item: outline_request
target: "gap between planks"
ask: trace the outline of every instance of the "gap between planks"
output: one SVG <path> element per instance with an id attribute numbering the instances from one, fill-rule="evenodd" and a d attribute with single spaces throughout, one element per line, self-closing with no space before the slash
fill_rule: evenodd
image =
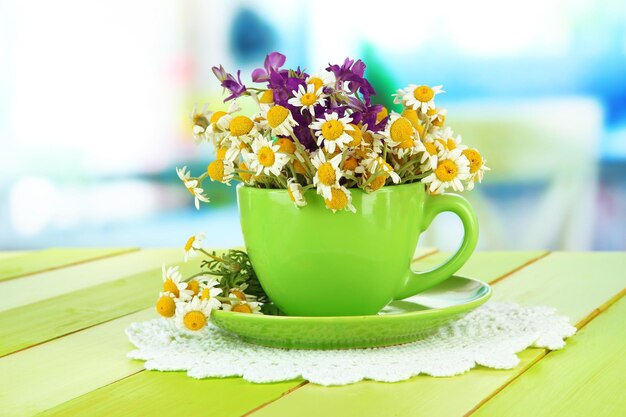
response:
<path id="1" fill-rule="evenodd" d="M 464 415 L 464 417 L 469 417 L 477 411 L 489 401 L 505 389 L 516 380 L 522 376 L 534 366 L 553 351 L 543 348 L 543 352 L 536 358 L 526 365 L 519 373 L 503 384 L 494 391 L 484 398 L 475 406 Z M 602 313 L 606 311 L 626 294 L 626 289 L 621 290 L 621 291 L 606 302 L 594 310 L 587 316 L 578 322 L 575 326 L 579 331 L 596 318 Z"/>
<path id="2" fill-rule="evenodd" d="M 509 271 L 493 280 L 488 284 L 491 286 L 505 279 L 513 274 L 542 259 L 549 255 L 551 251 L 546 251 L 546 252 Z M 265 407 L 279 400 L 305 386 L 309 384 L 309 381 L 303 381 L 302 383 L 286 391 L 278 397 L 260 405 L 240 416 L 241 417 L 248 417 Z M 413 259 L 413 262 L 419 260 L 426 258 L 439 252 L 436 248 L 433 252 L 429 252 L 425 254 Z M 532 361 L 531 365 L 540 360 L 546 354 Z M 523 372 L 531 366 L 529 366 L 521 372 Z M 505 387 L 508 383 L 502 386 Z M 473 408 L 471 412 L 475 411 Z"/>

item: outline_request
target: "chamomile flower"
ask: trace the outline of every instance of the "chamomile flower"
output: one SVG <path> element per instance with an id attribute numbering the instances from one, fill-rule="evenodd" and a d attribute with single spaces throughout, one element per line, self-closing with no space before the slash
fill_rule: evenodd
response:
<path id="1" fill-rule="evenodd" d="M 340 119 L 335 111 L 329 114 L 325 114 L 323 118 L 319 118 L 314 122 L 310 124 L 310 128 L 314 130 L 317 137 L 317 145 L 321 147 L 323 143 L 323 147 L 330 153 L 334 153 L 336 148 L 343 150 L 353 139 L 347 132 L 355 129 L 350 123 L 352 120 L 349 116 L 345 116 Z"/>
<path id="2" fill-rule="evenodd" d="M 456 191 L 463 191 L 464 187 L 462 182 L 468 179 L 470 175 L 469 161 L 459 148 L 446 153 L 438 162 L 437 166 L 432 173 L 422 180 L 425 184 L 429 185 L 429 193 L 437 194 L 443 191 L 447 188 L 451 188 Z"/>
<path id="3" fill-rule="evenodd" d="M 167 292 L 172 294 L 176 301 L 184 301 L 190 298 L 192 294 L 192 291 L 187 289 L 187 282 L 181 282 L 182 276 L 178 270 L 178 266 L 170 267 L 166 269 L 165 265 L 162 266 L 163 292 Z"/>
<path id="4" fill-rule="evenodd" d="M 187 172 L 186 166 L 182 168 L 175 168 L 178 176 L 184 184 L 187 189 L 194 197 L 194 202 L 196 209 L 199 209 L 200 201 L 208 203 L 210 201 L 209 198 L 204 195 L 203 189 L 199 187 L 199 181 L 196 179 L 192 179 L 188 170 Z"/>
<path id="5" fill-rule="evenodd" d="M 431 124 L 436 127 L 442 128 L 444 124 L 447 111 L 446 109 L 436 108 L 429 108 L 426 114 Z"/>
<path id="6" fill-rule="evenodd" d="M 223 183 L 230 186 L 230 181 L 233 177 L 234 173 L 234 166 L 233 162 L 227 159 L 216 159 L 207 166 L 207 172 L 211 180 Z"/>
<path id="7" fill-rule="evenodd" d="M 231 119 L 233 114 L 241 109 L 234 100 L 226 111 L 216 111 L 211 113 L 210 115 L 208 128 L 205 130 L 205 134 L 208 139 L 211 139 L 214 145 L 217 145 L 221 140 L 224 135 L 224 131 Z"/>
<path id="8" fill-rule="evenodd" d="M 312 164 L 317 169 L 312 183 L 317 187 L 317 193 L 321 195 L 326 199 L 332 199 L 332 187 L 339 187 L 339 181 L 342 177 L 342 173 L 339 167 L 342 157 L 341 153 L 329 160 L 327 160 L 326 156 L 322 149 L 319 149 L 312 159 Z"/>
<path id="9" fill-rule="evenodd" d="M 176 308 L 175 301 L 175 296 L 170 292 L 159 292 L 159 298 L 157 302 L 155 307 L 158 314 L 164 317 L 169 318 L 174 317 Z"/>
<path id="10" fill-rule="evenodd" d="M 341 168 L 345 174 L 354 175 L 355 171 L 358 169 L 359 165 L 359 160 L 356 154 L 357 153 L 348 153 L 343 162 L 343 166 Z"/>
<path id="11" fill-rule="evenodd" d="M 261 311 L 260 303 L 253 301 L 242 300 L 238 298 L 231 294 L 230 297 L 232 300 L 230 304 L 223 304 L 222 308 L 226 311 L 230 311 L 234 312 L 252 314 L 262 314 Z"/>
<path id="12" fill-rule="evenodd" d="M 333 72 L 327 71 L 319 74 L 312 75 L 306 78 L 306 84 L 314 86 L 314 92 L 323 91 L 323 87 L 335 87 L 336 82 L 336 78 Z"/>
<path id="13" fill-rule="evenodd" d="M 263 117 L 266 121 L 273 135 L 284 136 L 291 136 L 293 133 L 293 127 L 299 125 L 294 119 L 290 111 L 285 107 L 278 105 L 270 106 L 266 111 L 263 112 Z"/>
<path id="14" fill-rule="evenodd" d="M 195 105 L 190 116 L 190 120 L 192 124 L 192 130 L 194 139 L 197 144 L 207 139 L 207 130 L 209 126 L 209 120 L 211 116 L 211 112 L 208 111 L 208 105 L 204 104 L 202 111 L 198 110 L 197 105 Z"/>
<path id="15" fill-rule="evenodd" d="M 304 110 L 308 110 L 313 118 L 315 115 L 315 106 L 318 105 L 325 106 L 326 102 L 325 96 L 322 89 L 316 90 L 313 84 L 308 84 L 306 89 L 304 85 L 300 85 L 298 91 L 292 91 L 294 97 L 289 99 L 288 103 L 296 107 L 301 107 L 301 114 Z"/>
<path id="16" fill-rule="evenodd" d="M 186 263 L 188 259 L 193 258 L 197 256 L 197 251 L 203 248 L 203 241 L 205 237 L 205 233 L 199 233 L 192 236 L 186 241 L 184 248 L 185 253 L 185 257 L 184 259 Z"/>
<path id="17" fill-rule="evenodd" d="M 252 119 L 244 115 L 239 115 L 228 119 L 228 120 L 223 123 L 224 130 L 228 137 L 232 139 L 234 146 L 238 146 L 241 141 L 249 142 L 249 138 L 256 136 L 257 132 L 256 126 Z"/>
<path id="18" fill-rule="evenodd" d="M 361 145 L 361 149 L 368 149 L 378 153 L 381 153 L 383 147 L 382 138 L 385 137 L 381 134 L 368 130 L 366 130 L 363 134 Z"/>
<path id="19" fill-rule="evenodd" d="M 445 155 L 446 151 L 446 148 L 440 141 L 432 140 L 423 141 L 424 151 L 422 154 L 420 162 L 422 165 L 422 170 L 424 171 L 433 170 L 437 167 L 439 159 Z"/>
<path id="20" fill-rule="evenodd" d="M 288 156 L 283 153 L 279 152 L 280 146 L 271 142 L 265 137 L 260 135 L 253 141 L 252 146 L 253 152 L 246 155 L 250 163 L 250 167 L 252 171 L 256 171 L 257 176 L 262 174 L 279 176 L 282 169 L 289 160 Z"/>
<path id="21" fill-rule="evenodd" d="M 367 130 L 366 126 L 360 125 L 356 125 L 351 123 L 350 125 L 353 129 L 346 132 L 352 139 L 348 144 L 347 142 L 347 147 L 354 149 L 360 146 L 363 141 L 363 136 Z"/>
<path id="22" fill-rule="evenodd" d="M 395 96 L 394 103 L 403 105 L 414 110 L 419 110 L 423 113 L 427 112 L 429 108 L 435 108 L 434 97 L 438 94 L 444 92 L 441 85 L 433 87 L 422 85 L 418 86 L 418 85 L 411 84 L 404 89 L 397 90 Z"/>
<path id="23" fill-rule="evenodd" d="M 371 174 L 375 174 L 378 172 L 382 172 L 386 174 L 386 177 L 391 177 L 392 181 L 396 184 L 400 182 L 400 177 L 386 161 L 380 156 L 374 153 L 370 153 L 367 158 L 363 161 L 363 165 L 367 171 Z"/>
<path id="24" fill-rule="evenodd" d="M 254 94 L 252 96 L 259 106 L 260 110 L 266 110 L 275 103 L 274 102 L 273 90 L 269 89 L 258 95 Z"/>
<path id="25" fill-rule="evenodd" d="M 464 156 L 468 159 L 469 163 L 469 171 L 470 175 L 467 182 L 467 190 L 473 190 L 475 182 L 481 183 L 485 172 L 491 170 L 485 165 L 485 161 L 481 154 L 475 149 L 466 149 L 462 151 Z"/>
<path id="26" fill-rule="evenodd" d="M 394 112 L 390 117 L 384 132 L 387 144 L 394 149 L 395 153 L 401 158 L 405 155 L 411 155 L 418 152 L 421 148 L 419 138 L 410 120 Z"/>
<path id="27" fill-rule="evenodd" d="M 304 197 L 302 185 L 296 182 L 295 178 L 289 178 L 288 183 L 287 191 L 290 198 L 296 207 L 302 207 L 307 205 L 307 201 Z"/>
<path id="28" fill-rule="evenodd" d="M 348 189 L 343 186 L 335 186 L 331 188 L 331 192 L 329 197 L 325 197 L 325 203 L 326 207 L 334 212 L 341 210 L 348 210 L 346 211 L 356 212 L 356 208 L 352 204 L 352 198 L 351 194 Z"/>
<path id="29" fill-rule="evenodd" d="M 199 298 L 204 301 L 208 302 L 212 309 L 218 309 L 223 305 L 216 297 L 223 293 L 222 288 L 216 287 L 219 285 L 219 281 L 213 277 L 209 277 L 201 281 L 201 284 L 199 290 Z"/>
<path id="30" fill-rule="evenodd" d="M 175 321 L 177 326 L 181 329 L 192 331 L 197 331 L 202 329 L 208 324 L 212 309 L 211 304 L 206 300 L 202 300 L 198 297 L 194 297 L 190 302 L 177 304 Z"/>

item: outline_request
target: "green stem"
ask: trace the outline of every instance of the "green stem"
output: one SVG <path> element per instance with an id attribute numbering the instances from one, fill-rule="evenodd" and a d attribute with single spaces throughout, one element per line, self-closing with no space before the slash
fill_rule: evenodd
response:
<path id="1" fill-rule="evenodd" d="M 205 250 L 201 248 L 199 250 L 207 256 L 219 262 L 225 263 L 225 261 L 224 259 L 217 256 L 209 253 Z"/>

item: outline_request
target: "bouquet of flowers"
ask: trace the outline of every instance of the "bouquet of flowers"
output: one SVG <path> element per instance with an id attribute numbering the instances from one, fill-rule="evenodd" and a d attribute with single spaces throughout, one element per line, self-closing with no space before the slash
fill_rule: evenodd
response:
<path id="1" fill-rule="evenodd" d="M 177 170 L 178 175 L 195 199 L 195 205 L 209 201 L 201 185 L 206 178 L 229 185 L 233 179 L 253 187 L 286 189 L 296 207 L 307 205 L 305 192 L 312 188 L 324 199 L 326 207 L 334 212 L 341 210 L 356 211 L 351 202 L 351 189 L 359 188 L 372 193 L 388 185 L 423 182 L 430 193 L 440 193 L 449 188 L 455 191 L 471 190 L 488 169 L 479 151 L 462 144 L 462 138 L 445 125 L 446 110 L 435 106 L 435 96 L 443 92 L 442 86 L 410 85 L 396 92 L 394 103 L 403 106 L 399 113 L 372 102 L 375 90 L 364 76 L 365 64 L 360 60 L 347 59 L 340 65 L 329 65 L 323 73 L 310 74 L 300 69 L 284 69 L 285 56 L 274 51 L 265 58 L 264 67 L 253 71 L 252 80 L 257 87 L 242 84 L 240 70 L 236 78 L 221 66 L 212 69 L 228 96 L 224 101 L 232 101 L 228 109 L 213 111 L 194 109 L 191 119 L 196 142 L 209 142 L 215 149 L 216 158 L 202 175 L 195 177 L 184 167 Z M 259 111 L 251 116 L 242 115 L 235 99 L 249 97 L 257 103 Z"/>

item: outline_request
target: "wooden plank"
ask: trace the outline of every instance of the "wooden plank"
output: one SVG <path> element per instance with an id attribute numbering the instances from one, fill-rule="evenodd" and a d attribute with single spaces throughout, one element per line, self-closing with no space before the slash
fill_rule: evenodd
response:
<path id="1" fill-rule="evenodd" d="M 131 376 L 57 406 L 49 411 L 46 415 L 71 415 L 80 411 L 98 415 L 114 414 L 124 409 L 149 415 L 151 410 L 158 410 L 159 415 L 182 415 L 178 408 L 170 406 L 172 396 L 191 398 L 186 392 L 187 388 L 182 388 L 181 381 L 193 381 L 182 373 L 176 378 L 169 378 L 167 374 L 156 372 L 144 372 Z M 256 397 L 255 402 L 246 403 L 247 408 L 235 406 L 241 399 L 264 389 L 265 385 L 261 385 L 248 383 L 239 378 L 230 378 L 226 379 L 209 379 L 194 383 L 205 387 L 203 395 L 207 397 L 209 403 L 232 404 L 234 408 L 226 410 L 220 408 L 208 409 L 204 402 L 195 404 L 186 410 L 188 415 L 197 415 L 203 413 L 213 416 L 224 416 L 239 415 L 269 401 L 273 401 L 286 391 L 298 387 L 302 381 L 292 381 L 274 385 L 281 388 Z M 543 254 L 543 252 L 530 252 L 523 255 L 510 253 L 508 268 L 505 268 L 506 261 L 495 259 L 487 253 L 476 255 L 486 261 L 497 262 L 501 267 L 493 269 L 501 271 L 503 267 L 506 272 Z M 20 388 L 21 393 L 13 395 L 19 398 L 32 398 L 33 393 L 26 393 Z M 416 264 L 421 266 L 423 262 L 428 262 L 429 256 Z M 109 362 L 111 354 L 101 360 Z M 91 364 L 83 364 L 83 366 L 99 366 Z M 34 349 L 44 348 L 44 344 Z M 497 278 L 497 276 L 489 276 L 488 278 Z M 159 393 L 170 393 L 163 396 Z M 468 268 L 476 267 L 469 264 Z M 334 412 L 327 415 L 336 415 Z"/>
<path id="2" fill-rule="evenodd" d="M 0 393 L 0 403 L 7 414 L 16 417 L 30 415 L 43 411 L 126 377 L 143 369 L 143 362 L 126 360 L 125 355 L 132 347 L 122 332 L 131 323 L 157 317 L 152 306 L 150 308 L 86 329 L 10 355 L 0 359 L 0 375 L 14 382 Z M 423 248 L 415 252 L 417 257 L 424 257 L 437 251 L 431 248 Z M 30 370 L 36 370 L 40 378 L 32 379 Z M 63 378 L 71 367 L 73 378 Z M 297 386 L 299 382 L 285 385 L 285 390 Z M 249 384 L 247 389 L 254 390 L 254 385 Z M 60 381 L 56 384 L 50 384 L 50 381 Z"/>
<path id="3" fill-rule="evenodd" d="M 626 329 L 623 322 L 626 315 L 626 299 L 622 298 L 606 312 L 599 316 L 581 330 L 577 336 L 571 340 L 566 350 L 551 352 L 545 359 L 541 360 L 480 408 L 471 416 L 505 416 L 509 417 L 522 416 L 567 416 L 571 417 L 604 416 L 626 416 L 626 383 L 624 377 L 626 373 Z"/>
<path id="4" fill-rule="evenodd" d="M 530 349 L 519 355 L 523 362 L 515 370 L 499 371 L 478 368 L 460 376 L 449 378 L 434 378 L 426 376 L 418 376 L 406 381 L 394 384 L 379 383 L 370 381 L 347 386 L 329 388 L 308 384 L 277 401 L 271 403 L 251 415 L 255 417 L 296 414 L 300 417 L 323 415 L 358 415 L 363 417 L 384 415 L 405 416 L 454 416 L 463 415 L 476 407 L 544 356 L 546 351 L 542 349 Z M 585 322 L 587 317 L 594 314 L 594 309 L 615 299 L 624 286 L 625 254 L 603 253 L 565 254 L 559 253 L 549 255 L 495 283 L 493 300 L 500 301 L 506 300 L 529 304 L 543 304 L 557 307 L 560 313 L 568 315 L 574 323 Z M 467 268 L 477 268 L 471 272 L 483 277 L 494 265 L 482 263 L 481 254 L 475 254 L 474 259 L 475 263 Z"/>
<path id="5" fill-rule="evenodd" d="M 10 280 L 32 274 L 51 270 L 117 255 L 138 249 L 130 248 L 53 248 L 36 251 L 18 256 L 12 256 L 4 258 L 0 263 L 0 281 Z"/>
<path id="6" fill-rule="evenodd" d="M 0 312 L 35 303 L 66 294 L 116 280 L 120 278 L 160 267 L 161 263 L 169 263 L 181 261 L 183 257 L 182 249 L 148 249 L 119 255 L 103 259 L 27 276 L 17 279 L 0 282 L 0 293 L 12 295 L 8 297 L 0 297 Z"/>
<path id="7" fill-rule="evenodd" d="M 159 263 L 147 265 L 143 268 L 153 268 L 144 272 L 51 298 L 32 304 L 1 312 L 0 317 L 0 357 L 24 348 L 53 339 L 78 330 L 141 310 L 154 303 L 161 285 L 161 268 L 153 269 Z M 189 275 L 198 270 L 199 258 L 181 265 L 180 272 Z"/>

